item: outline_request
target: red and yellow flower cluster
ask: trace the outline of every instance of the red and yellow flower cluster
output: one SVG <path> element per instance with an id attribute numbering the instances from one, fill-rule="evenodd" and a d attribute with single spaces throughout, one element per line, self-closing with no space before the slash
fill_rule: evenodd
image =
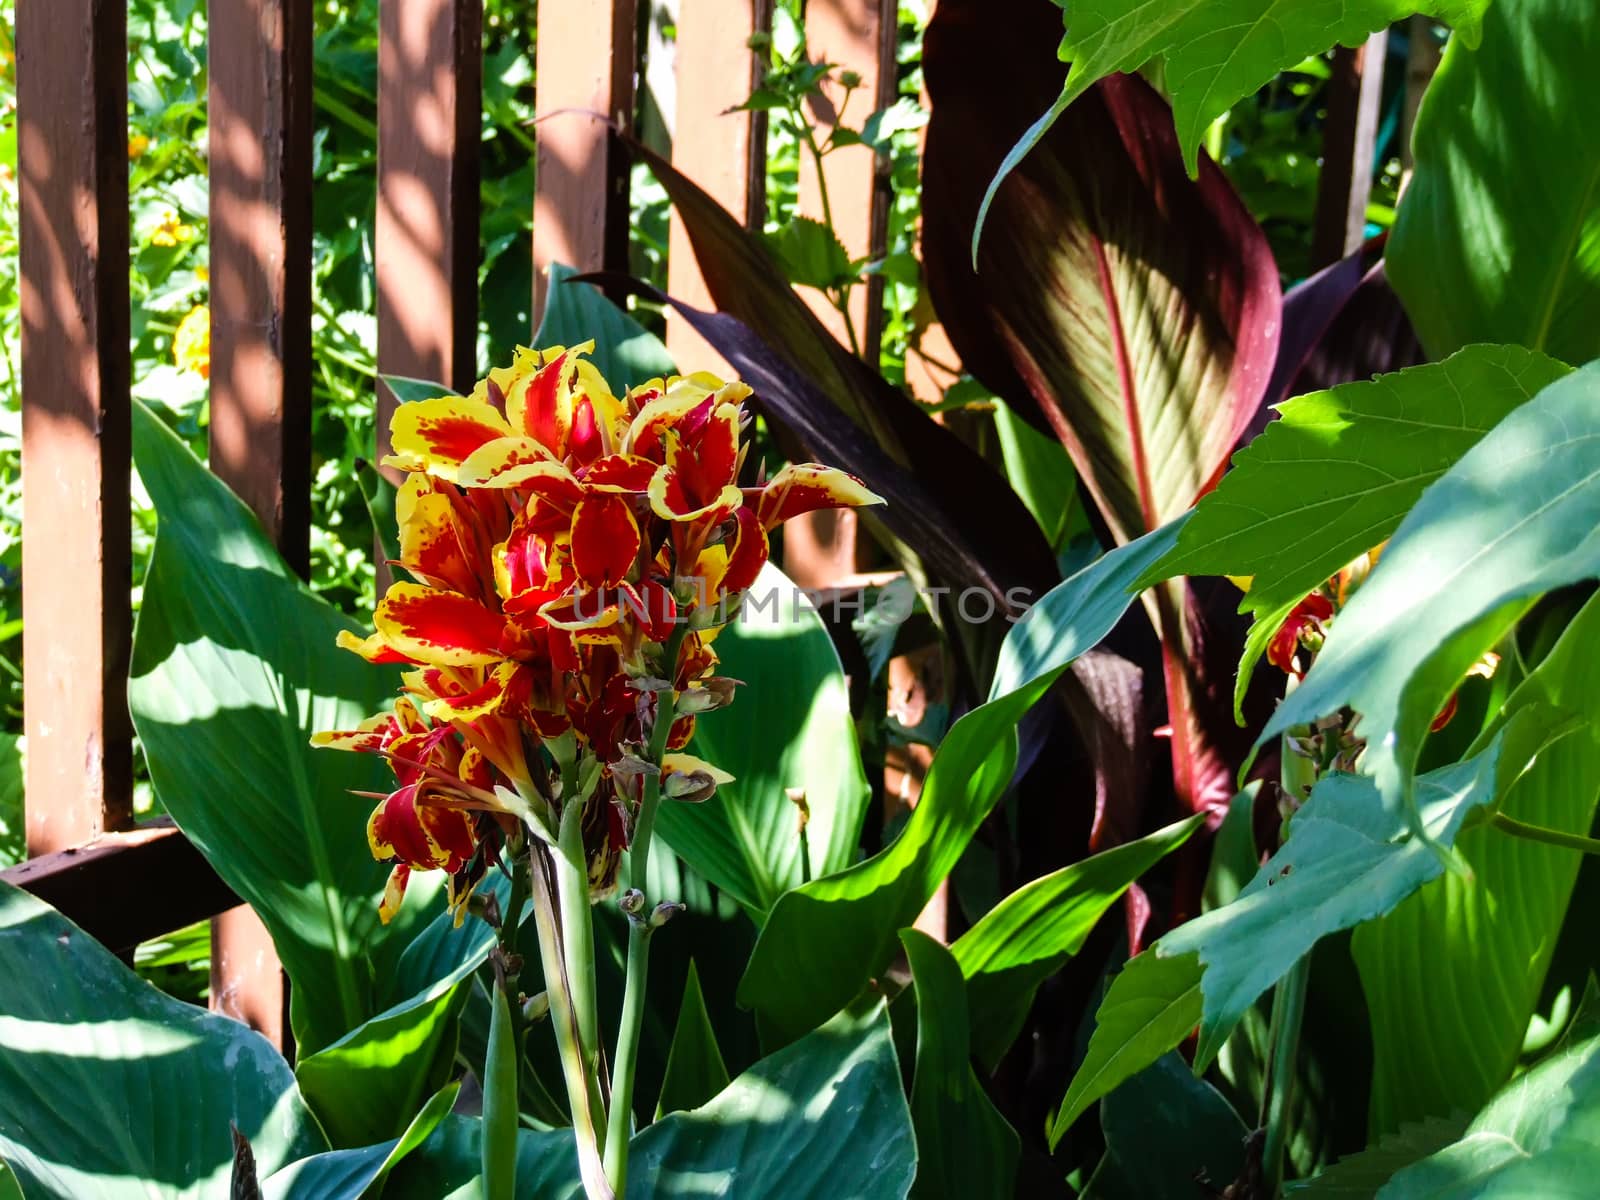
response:
<path id="1" fill-rule="evenodd" d="M 403 581 L 394 583 L 376 609 L 371 637 L 340 636 L 340 644 L 373 662 L 407 665 L 394 709 L 354 730 L 317 735 L 316 744 L 385 755 L 399 785 L 379 802 L 367 827 L 373 855 L 395 865 L 380 913 L 392 917 L 412 869 L 448 871 L 452 906 L 458 913 L 518 820 L 554 832 L 569 804 L 579 802 L 593 893 L 609 891 L 640 800 L 642 772 L 660 770 L 663 796 L 700 800 L 728 776 L 680 752 L 692 736 L 696 715 L 729 703 L 734 682 L 717 676 L 713 638 L 768 559 L 768 531 L 803 511 L 882 502 L 851 475 L 813 464 L 786 466 L 771 479 L 741 488 L 750 388 L 703 374 L 654 380 L 616 397 L 586 355 L 590 345 L 519 351 L 512 366 L 492 371 L 467 397 L 448 396 L 401 405 L 391 423 L 392 454 L 384 463 L 407 473 L 396 500 Z M 662 696 L 669 691 L 676 703 L 662 763 L 643 761 Z"/>

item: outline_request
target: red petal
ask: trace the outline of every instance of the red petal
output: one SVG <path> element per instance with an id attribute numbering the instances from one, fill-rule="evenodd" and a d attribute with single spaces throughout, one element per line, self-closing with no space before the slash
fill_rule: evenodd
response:
<path id="1" fill-rule="evenodd" d="M 640 547 L 641 535 L 630 504 L 615 494 L 594 492 L 577 504 L 572 523 L 572 542 L 573 564 L 580 580 L 591 586 L 609 586 L 620 582 L 633 566 Z"/>

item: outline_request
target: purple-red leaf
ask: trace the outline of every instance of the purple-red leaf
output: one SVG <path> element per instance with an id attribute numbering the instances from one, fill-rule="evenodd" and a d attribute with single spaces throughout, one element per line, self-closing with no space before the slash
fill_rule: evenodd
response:
<path id="1" fill-rule="evenodd" d="M 1196 181 L 1186 174 L 1167 104 L 1138 77 L 1110 77 L 1072 104 L 996 193 L 974 275 L 966 252 L 982 193 L 1005 151 L 1059 91 L 1063 67 L 1054 56 L 1060 16 L 1047 5 L 1021 6 L 1001 21 L 979 0 L 944 0 L 927 30 L 923 61 L 933 107 L 924 161 L 924 256 L 933 303 L 969 370 L 1010 400 L 1029 402 L 1066 445 L 1117 541 L 1129 541 L 1182 513 L 1213 483 L 1266 393 L 1278 343 L 1281 299 L 1277 270 L 1264 236 L 1218 168 L 1202 159 Z"/>

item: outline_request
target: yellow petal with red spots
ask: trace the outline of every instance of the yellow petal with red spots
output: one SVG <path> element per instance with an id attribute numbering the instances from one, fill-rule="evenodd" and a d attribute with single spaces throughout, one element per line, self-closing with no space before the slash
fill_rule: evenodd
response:
<path id="1" fill-rule="evenodd" d="M 390 421 L 392 453 L 384 459 L 384 465 L 410 471 L 425 471 L 453 481 L 464 460 L 487 442 L 512 435 L 513 430 L 502 415 L 488 402 L 465 397 L 447 397 L 401 404 Z"/>
<path id="2" fill-rule="evenodd" d="M 697 772 L 703 773 L 718 784 L 734 783 L 736 777 L 708 762 L 692 755 L 679 753 L 670 753 L 663 756 L 661 767 L 664 776 L 674 773 L 689 774 Z"/>
<path id="3" fill-rule="evenodd" d="M 423 474 L 411 474 L 403 483 L 397 493 L 395 506 L 399 529 L 400 563 L 419 580 L 449 590 L 464 591 L 476 588 L 476 575 L 467 559 L 461 531 L 458 527 L 455 508 L 450 497 L 434 490 L 435 480 Z"/>
<path id="4" fill-rule="evenodd" d="M 652 511 L 663 519 L 676 522 L 704 521 L 713 524 L 726 519 L 739 507 L 743 496 L 739 489 L 731 484 L 704 503 L 696 504 L 684 488 L 682 478 L 669 467 L 663 466 L 653 476 L 647 489 Z"/>
<path id="5" fill-rule="evenodd" d="M 313 734 L 310 740 L 311 746 L 362 752 L 376 752 L 382 749 L 391 734 L 396 729 L 395 720 L 390 714 L 385 713 L 365 720 L 355 730 L 343 731 L 322 731 Z"/>
<path id="6" fill-rule="evenodd" d="M 415 663 L 414 659 L 408 657 L 391 645 L 380 631 L 364 638 L 348 630 L 340 630 L 336 637 L 336 645 L 340 648 L 356 653 L 369 662 L 375 664 L 398 663 Z"/>
<path id="7" fill-rule="evenodd" d="M 478 686 L 471 688 L 442 689 L 423 704 L 423 710 L 428 716 L 440 721 L 472 721 L 498 711 L 505 701 L 507 686 L 521 666 L 517 662 L 505 661 L 495 667 Z"/>
<path id="8" fill-rule="evenodd" d="M 506 436 L 483 443 L 463 461 L 454 480 L 464 488 L 486 487 L 501 488 L 518 486 L 532 478 L 559 473 L 570 478 L 570 472 L 554 459 L 550 451 L 533 439 L 523 436 Z"/>
<path id="9" fill-rule="evenodd" d="M 614 494 L 596 493 L 585 497 L 576 507 L 572 522 L 571 543 L 574 568 L 580 581 L 592 587 L 608 587 L 621 582 L 633 566 L 641 544 L 641 535 L 629 502 Z"/>
<path id="10" fill-rule="evenodd" d="M 742 592 L 753 584 L 769 556 L 768 538 L 756 514 L 747 507 L 740 507 L 736 513 L 738 524 L 731 551 L 727 558 L 719 590 L 726 593 Z"/>
<path id="11" fill-rule="evenodd" d="M 646 457 L 658 462 L 665 461 L 668 432 L 682 419 L 706 401 L 714 389 L 685 384 L 673 392 L 653 398 L 641 408 L 631 424 L 623 443 L 623 453 Z"/>
<path id="12" fill-rule="evenodd" d="M 379 904 L 379 912 L 381 923 L 387 925 L 398 912 L 402 904 L 411 868 L 404 864 L 397 864 L 391 872 L 386 882 L 384 892 Z"/>
<path id="13" fill-rule="evenodd" d="M 477 601 L 460 594 L 409 583 L 397 583 L 390 588 L 374 614 L 375 624 L 391 645 L 415 661 L 440 666 L 495 665 L 503 658 L 498 648 L 505 618 Z"/>
<path id="14" fill-rule="evenodd" d="M 845 472 L 811 463 L 787 465 L 767 483 L 758 500 L 758 514 L 764 528 L 769 529 L 797 515 L 823 509 L 876 505 L 885 502 L 856 477 Z"/>
<path id="15" fill-rule="evenodd" d="M 599 591 L 573 592 L 549 601 L 538 610 L 540 616 L 555 628 L 571 632 L 605 629 L 617 624 L 622 619 L 624 602 L 619 589 L 608 593 Z M 637 600 L 638 606 L 643 607 L 643 600 Z M 638 595 L 624 585 L 627 592 Z"/>
<path id="16" fill-rule="evenodd" d="M 593 342 L 569 349 L 556 347 L 543 352 L 544 366 L 517 381 L 506 394 L 506 416 L 515 431 L 542 444 L 556 456 L 564 456 L 568 431 L 571 427 L 576 355 L 593 349 Z"/>
<path id="17" fill-rule="evenodd" d="M 589 490 L 624 493 L 644 493 L 657 469 L 657 464 L 645 457 L 634 455 L 614 454 L 602 458 L 593 463 L 583 475 L 582 482 Z"/>

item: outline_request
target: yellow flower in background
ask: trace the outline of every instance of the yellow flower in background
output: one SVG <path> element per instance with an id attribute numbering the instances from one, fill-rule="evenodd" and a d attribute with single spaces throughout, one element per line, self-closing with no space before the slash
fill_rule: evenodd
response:
<path id="1" fill-rule="evenodd" d="M 193 226 L 181 222 L 176 212 L 168 210 L 161 223 L 152 232 L 149 239 L 152 245 L 169 247 L 188 242 L 195 238 L 197 232 Z"/>
<path id="2" fill-rule="evenodd" d="M 207 266 L 203 265 L 195 266 L 195 274 L 197 279 L 202 283 L 209 283 L 209 270 Z"/>
<path id="3" fill-rule="evenodd" d="M 208 380 L 210 365 L 210 314 L 207 305 L 198 305 L 185 316 L 177 328 L 173 342 L 173 355 L 179 369 L 193 370 Z"/>
<path id="4" fill-rule="evenodd" d="M 148 150 L 152 140 L 146 135 L 139 133 L 131 133 L 128 138 L 127 152 L 130 162 L 139 158 Z"/>

